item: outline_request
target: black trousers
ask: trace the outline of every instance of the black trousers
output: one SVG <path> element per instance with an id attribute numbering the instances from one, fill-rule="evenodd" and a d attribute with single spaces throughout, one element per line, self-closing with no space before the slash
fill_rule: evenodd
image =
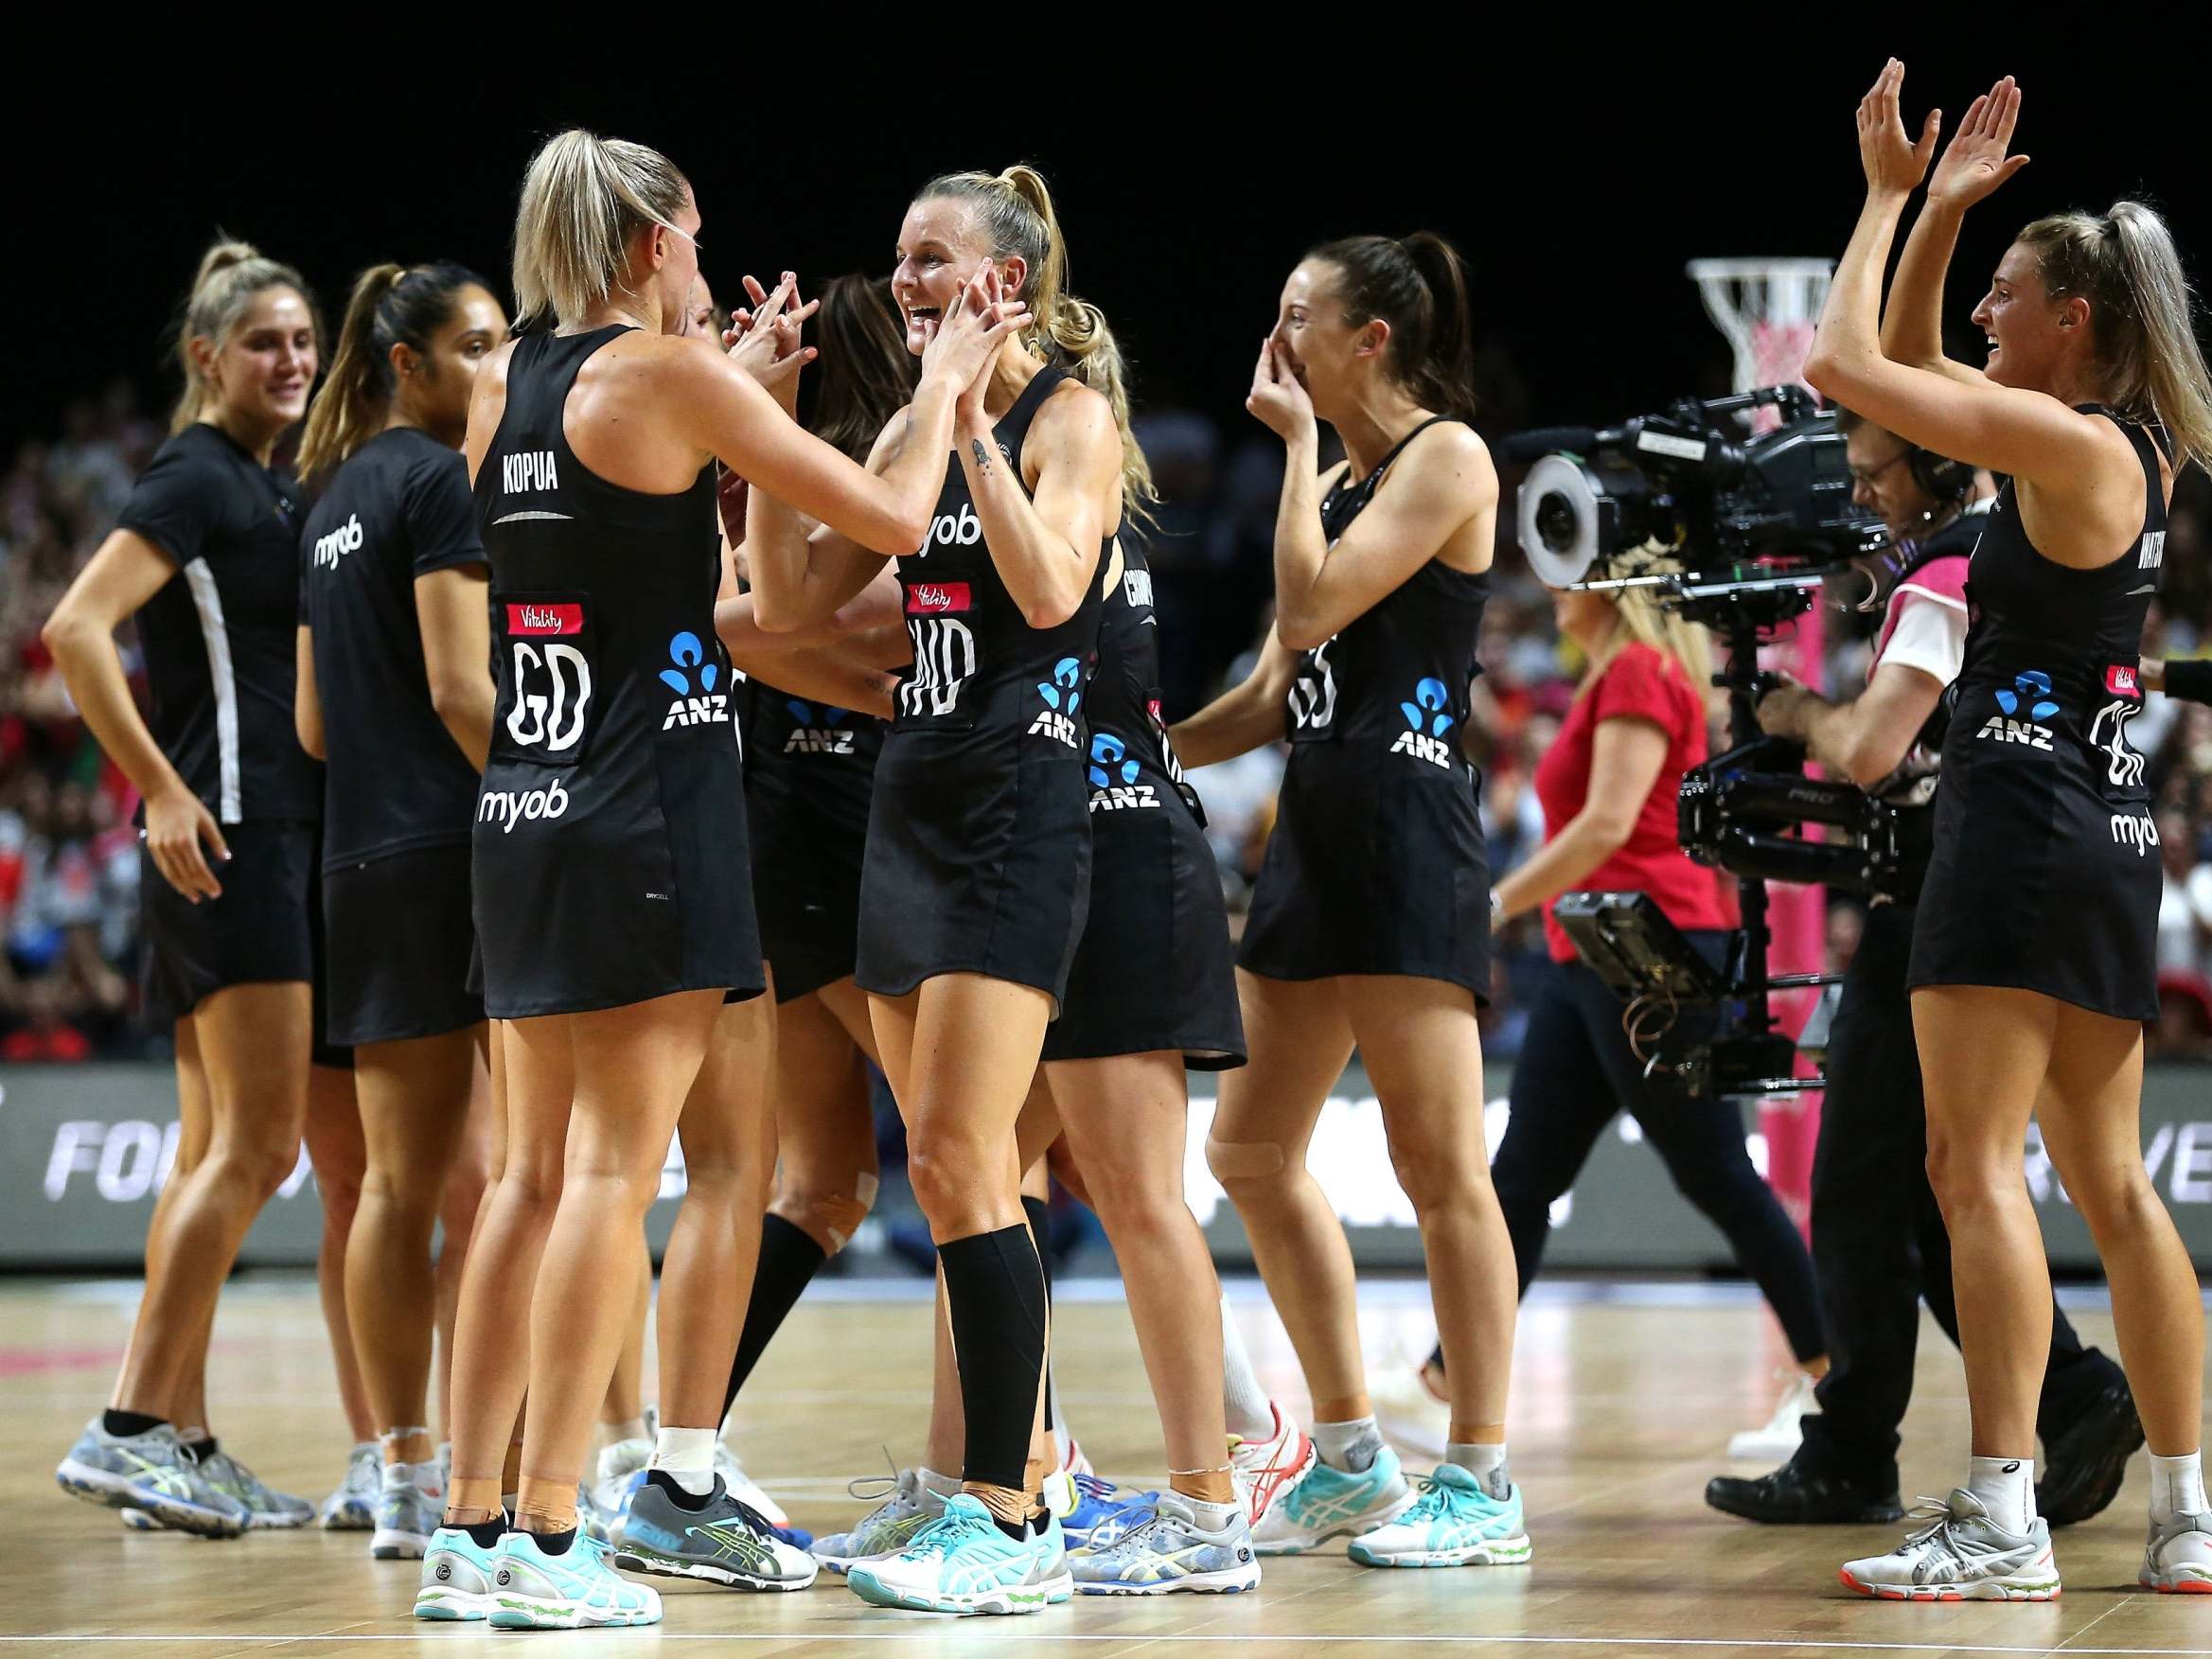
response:
<path id="1" fill-rule="evenodd" d="M 1958 1339 L 1948 1235 L 1926 1174 L 1926 1111 L 1906 982 L 1914 907 L 1885 904 L 1870 909 L 1832 1024 L 1826 1090 L 1813 1177 L 1813 1259 L 1827 1323 L 1831 1368 L 1817 1388 L 1820 1412 L 1804 1417 L 1804 1455 L 1818 1466 L 1855 1479 L 1893 1475 L 1900 1423 L 1911 1397 L 1920 1299 L 1955 1345 Z M 2083 1345 L 2064 1315 L 2054 1306 L 2051 1351 L 2039 1404 L 2038 1431 L 2046 1440 L 2068 1421 L 2078 1404 L 2118 1375 L 2111 1359 Z"/>
<path id="2" fill-rule="evenodd" d="M 1523 1295 L 1537 1272 L 1547 1240 L 1549 1206 L 1569 1190 L 1603 1129 L 1623 1110 L 1635 1117 L 1680 1191 L 1726 1236 L 1742 1267 L 1759 1283 L 1800 1362 L 1819 1356 L 1825 1348 L 1813 1266 L 1797 1230 L 1749 1158 L 1740 1107 L 1732 1100 L 1692 1098 L 1664 1073 L 1646 1077 L 1622 1028 L 1623 1005 L 1594 972 L 1579 962 L 1553 965 L 1549 981 L 1537 992 L 1510 1092 L 1511 1119 L 1493 1165 L 1493 1180 L 1513 1240 Z M 1701 931 L 1688 936 L 1709 958 L 1718 962 L 1725 934 Z M 1685 1014 L 1672 1035 L 1692 1038 L 1712 1017 Z"/>

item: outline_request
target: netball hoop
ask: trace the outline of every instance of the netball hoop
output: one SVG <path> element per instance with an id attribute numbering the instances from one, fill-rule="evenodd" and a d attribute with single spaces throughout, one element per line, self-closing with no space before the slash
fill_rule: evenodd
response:
<path id="1" fill-rule="evenodd" d="M 1832 273 L 1832 262 L 1816 258 L 1710 258 L 1690 261 L 1686 273 L 1698 285 L 1708 314 L 1730 344 L 1734 358 L 1733 389 L 1738 392 L 1799 381 Z M 1754 431 L 1769 431 L 1780 418 L 1774 410 L 1760 410 L 1754 417 Z"/>

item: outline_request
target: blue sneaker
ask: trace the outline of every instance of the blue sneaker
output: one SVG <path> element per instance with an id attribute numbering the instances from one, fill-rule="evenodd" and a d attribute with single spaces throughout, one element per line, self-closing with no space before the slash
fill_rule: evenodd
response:
<path id="1" fill-rule="evenodd" d="M 1106 1545 L 1117 1540 L 1143 1520 L 1159 1499 L 1159 1492 L 1125 1491 L 1092 1474 L 1048 1477 L 1047 1501 L 1059 1519 L 1069 1549 Z M 1063 1510 L 1053 1499 L 1053 1487 L 1064 1477 L 1072 1506 Z"/>
<path id="2" fill-rule="evenodd" d="M 1413 1493 L 1404 1477 L 1398 1453 L 1383 1444 L 1365 1472 L 1340 1471 L 1316 1458 L 1292 1485 L 1283 1490 L 1253 1527 L 1253 1546 L 1260 1555 L 1301 1553 L 1335 1537 L 1365 1533 L 1394 1518 L 1413 1501 Z"/>
<path id="3" fill-rule="evenodd" d="M 170 1425 L 164 1423 L 136 1436 L 119 1437 L 107 1434 L 99 1418 L 94 1417 L 56 1471 L 57 1483 L 71 1494 L 106 1507 L 139 1510 L 165 1527 L 212 1538 L 237 1538 L 253 1523 L 252 1513 L 239 1497 L 216 1486 Z"/>
<path id="4" fill-rule="evenodd" d="M 1086 1595 L 1153 1596 L 1174 1592 L 1235 1593 L 1257 1587 L 1262 1570 L 1252 1546 L 1248 1518 L 1239 1505 L 1230 1525 L 1212 1531 L 1200 1526 L 1187 1500 L 1173 1492 L 1163 1496 L 1113 1545 L 1073 1550 L 1069 1560 L 1076 1589 Z"/>
<path id="5" fill-rule="evenodd" d="M 1058 1519 L 1048 1516 L 1040 1531 L 1033 1526 L 1019 1541 L 1007 1537 L 980 1500 L 963 1492 L 947 1499 L 942 1515 L 919 1530 L 902 1554 L 850 1567 L 847 1581 L 856 1594 L 872 1605 L 953 1614 L 1030 1614 L 1071 1599 L 1074 1592 Z"/>
<path id="6" fill-rule="evenodd" d="M 413 1611 L 416 1618 L 437 1621 L 469 1621 L 486 1619 L 490 1612 L 497 1548 L 479 1545 L 466 1529 L 440 1526 L 432 1532 L 424 1548 L 418 1588 Z"/>
<path id="7" fill-rule="evenodd" d="M 507 1531 L 494 1553 L 489 1624 L 496 1629 L 574 1629 L 656 1624 L 663 1618 L 661 1600 L 654 1589 L 627 1581 L 612 1569 L 610 1547 L 579 1528 L 566 1552 L 555 1556 L 542 1551 L 532 1534 L 520 1530 Z"/>
<path id="8" fill-rule="evenodd" d="M 1346 1549 L 1349 1558 L 1365 1565 L 1389 1567 L 1430 1567 L 1521 1563 L 1530 1561 L 1532 1548 L 1524 1529 L 1523 1500 L 1519 1487 L 1511 1485 L 1504 1499 L 1492 1498 L 1478 1476 L 1457 1465 L 1442 1463 L 1422 1486 L 1414 1502 L 1393 1520 L 1354 1538 Z"/>

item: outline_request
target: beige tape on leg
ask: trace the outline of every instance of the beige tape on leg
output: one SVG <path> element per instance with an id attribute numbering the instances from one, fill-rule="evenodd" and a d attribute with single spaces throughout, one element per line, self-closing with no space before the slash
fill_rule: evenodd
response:
<path id="1" fill-rule="evenodd" d="M 1210 1135 L 1206 1142 L 1207 1162 L 1214 1175 L 1225 1182 L 1241 1178 L 1264 1178 L 1280 1173 L 1286 1165 L 1283 1150 L 1278 1143 L 1231 1143 L 1217 1139 Z"/>

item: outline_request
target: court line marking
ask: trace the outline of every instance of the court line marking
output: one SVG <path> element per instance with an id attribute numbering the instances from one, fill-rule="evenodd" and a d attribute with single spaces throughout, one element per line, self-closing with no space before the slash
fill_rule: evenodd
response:
<path id="1" fill-rule="evenodd" d="M 1465 1647 L 1542 1646 L 1709 1650 L 1809 1650 L 1818 1651 L 2142 1656 L 2200 1656 L 2212 1654 L 2212 1649 L 1981 1644 L 1955 1641 L 1924 1643 L 1822 1640 L 1816 1637 L 1736 1639 L 1605 1635 L 1301 1633 L 1177 1634 L 1169 1633 L 1070 1633 L 1024 1629 L 1018 1632 L 961 1633 L 961 1642 L 1035 1646 L 1056 1643 L 1147 1645 L 1254 1643 L 1310 1645 L 1354 1642 L 1376 1646 L 1416 1644 Z M 480 1633 L 456 1631 L 451 1636 L 431 1636 L 427 1633 L 299 1633 L 288 1634 L 187 1633 L 155 1634 L 0 1634 L 0 1645 L 38 1643 L 132 1643 L 286 1644 L 305 1642 L 389 1643 L 467 1639 Z M 791 1630 L 752 1633 L 665 1632 L 658 1627 L 593 1631 L 595 1640 L 768 1642 L 788 1645 L 814 1641 L 945 1644 L 945 1627 L 934 1623 L 910 1630 L 875 1632 Z"/>

